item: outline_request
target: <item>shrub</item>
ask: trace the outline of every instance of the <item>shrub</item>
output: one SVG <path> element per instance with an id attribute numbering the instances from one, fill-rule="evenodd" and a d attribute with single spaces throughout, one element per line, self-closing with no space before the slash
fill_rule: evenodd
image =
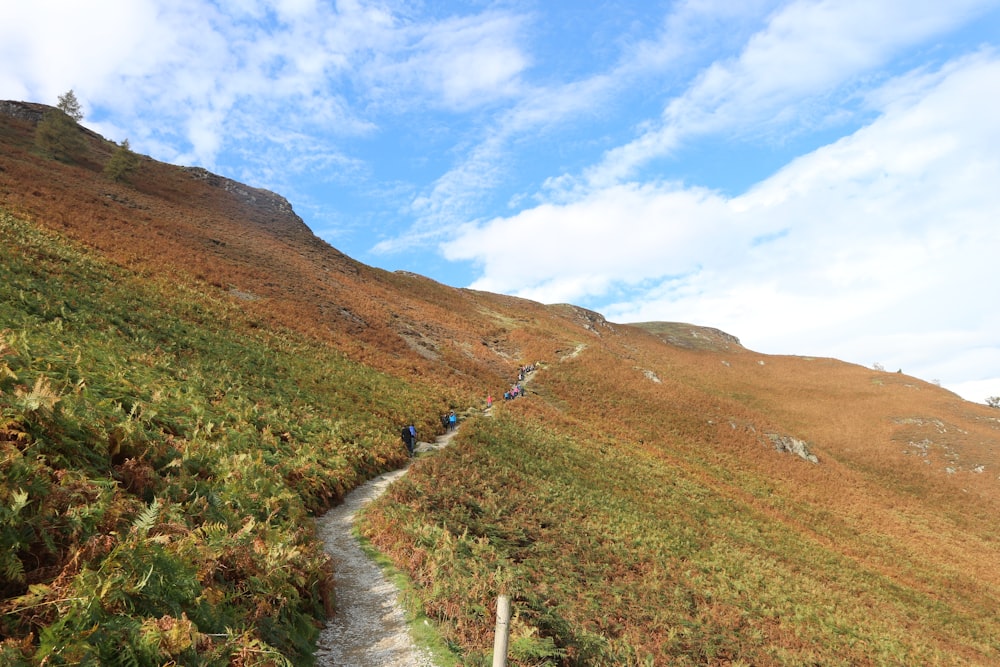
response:
<path id="1" fill-rule="evenodd" d="M 124 181 L 135 172 L 138 167 L 138 157 L 131 151 L 128 139 L 125 139 L 116 149 L 112 154 L 105 166 L 103 172 L 105 176 L 116 182 Z"/>
<path id="2" fill-rule="evenodd" d="M 80 158 L 86 149 L 86 144 L 77 124 L 71 117 L 61 110 L 55 109 L 46 113 L 37 125 L 35 132 L 35 143 L 37 148 L 47 156 L 66 162 L 72 162 Z"/>

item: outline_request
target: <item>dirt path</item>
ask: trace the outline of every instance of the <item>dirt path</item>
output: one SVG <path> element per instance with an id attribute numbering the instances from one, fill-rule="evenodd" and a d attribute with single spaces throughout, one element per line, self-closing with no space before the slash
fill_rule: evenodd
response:
<path id="1" fill-rule="evenodd" d="M 321 633 L 315 658 L 318 667 L 435 667 L 430 654 L 415 645 L 409 632 L 405 615 L 398 601 L 399 589 L 386 579 L 378 566 L 364 554 L 353 533 L 353 521 L 358 511 L 369 502 L 379 497 L 389 485 L 407 472 L 408 466 L 399 470 L 388 472 L 362 485 L 347 495 L 341 504 L 317 519 L 317 531 L 333 561 L 336 599 L 336 611 Z M 433 443 L 419 442 L 416 448 L 418 454 L 446 447 L 458 430 L 454 430 L 437 437 Z M 532 371 L 522 380 L 525 385 L 534 376 Z M 483 414 L 491 417 L 492 410 L 486 409 Z"/>
<path id="2" fill-rule="evenodd" d="M 435 667 L 429 654 L 415 646 L 408 630 L 405 615 L 398 601 L 399 591 L 394 584 L 386 580 L 378 566 L 364 554 L 352 532 L 354 516 L 363 506 L 381 495 L 391 483 L 407 472 L 408 467 L 384 474 L 351 491 L 341 504 L 317 519 L 317 529 L 327 552 L 333 559 L 335 575 L 336 612 L 321 633 L 316 654 L 317 665 L 321 667 Z M 446 447 L 457 431 L 451 431 L 437 438 L 434 443 L 418 442 L 417 454 Z"/>

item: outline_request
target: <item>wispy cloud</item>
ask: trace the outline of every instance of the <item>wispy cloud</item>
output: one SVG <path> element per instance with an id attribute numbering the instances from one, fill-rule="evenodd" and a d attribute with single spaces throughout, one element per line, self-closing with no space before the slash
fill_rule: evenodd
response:
<path id="1" fill-rule="evenodd" d="M 855 0 L 800 1 L 788 4 L 772 16 L 766 28 L 753 36 L 738 56 L 711 64 L 684 94 L 672 100 L 663 111 L 662 118 L 633 141 L 608 151 L 601 163 L 586 171 L 587 180 L 597 186 L 629 178 L 643 165 L 652 159 L 671 154 L 688 138 L 702 134 L 723 132 L 735 135 L 772 131 L 796 131 L 804 124 L 819 124 L 826 118 L 841 113 L 857 92 L 858 80 L 905 48 L 969 21 L 969 17 L 994 5 L 984 0 L 966 0 L 956 3 Z"/>
<path id="2" fill-rule="evenodd" d="M 527 56 L 520 44 L 524 18 L 510 13 L 489 12 L 481 15 L 453 17 L 437 22 L 403 26 L 398 30 L 399 45 L 394 51 L 381 53 L 363 74 L 374 88 L 387 91 L 382 102 L 400 110 L 415 105 L 437 106 L 456 111 L 464 111 L 520 95 L 521 84 L 520 75 L 530 64 Z"/>
<path id="3" fill-rule="evenodd" d="M 385 6 L 347 0 L 335 3 L 288 0 L 279 3 L 243 2 L 220 5 L 196 0 L 81 3 L 53 0 L 30 3 L 5 3 L 0 24 L 0 51 L 8 67 L 22 70 L 2 87 L 22 98 L 51 100 L 72 86 L 93 116 L 89 123 L 103 130 L 104 110 L 115 112 L 108 128 L 128 127 L 134 148 L 173 151 L 162 158 L 213 167 L 227 147 L 252 136 L 261 146 L 290 131 L 310 135 L 321 153 L 336 153 L 336 138 L 374 132 L 378 129 L 377 110 L 409 104 L 465 110 L 517 93 L 518 75 L 529 63 L 517 44 L 518 17 L 497 12 L 417 22 Z M 44 37 L 23 41 L 17 36 L 25 31 Z"/>
<path id="4" fill-rule="evenodd" d="M 518 138 L 586 112 L 598 101 L 604 98 L 615 84 L 613 78 L 605 75 L 599 75 L 589 79 L 547 89 L 531 88 L 510 108 L 499 112 L 492 124 L 473 130 L 483 132 L 468 150 L 462 154 L 460 162 L 435 180 L 427 191 L 414 196 L 408 208 L 415 220 L 405 232 L 380 242 L 373 249 L 380 253 L 396 252 L 419 245 L 433 244 L 453 235 L 456 227 L 477 216 L 481 210 L 481 201 L 485 194 L 495 190 L 509 177 L 513 167 L 511 146 Z"/>
<path id="5" fill-rule="evenodd" d="M 906 334 L 928 343 L 946 336 L 950 322 L 984 317 L 980 300 L 955 297 L 981 281 L 1000 252 L 1000 236 L 991 213 L 1000 210 L 1000 196 L 993 184 L 1000 181 L 1000 120 L 991 112 L 1000 97 L 1000 57 L 989 51 L 945 65 L 940 71 L 888 83 L 897 88 L 905 81 L 914 87 L 885 105 L 878 118 L 857 132 L 795 161 L 738 198 L 668 183 L 618 184 L 595 188 L 570 203 L 541 205 L 509 217 L 467 226 L 444 250 L 450 259 L 476 262 L 482 276 L 473 286 L 553 302 L 616 301 L 604 311 L 617 320 L 679 319 L 729 328 L 766 351 L 810 352 L 790 349 L 792 340 L 807 340 L 855 359 L 862 344 L 845 332 L 861 328 L 871 333 L 865 350 L 895 357 L 894 338 Z M 837 340 L 854 342 L 851 350 Z"/>
<path id="6" fill-rule="evenodd" d="M 634 93 L 636 86 L 662 77 L 664 72 L 681 67 L 689 67 L 712 48 L 731 41 L 754 26 L 774 2 L 767 0 L 733 4 L 694 0 L 679 3 L 663 16 L 659 27 L 651 37 L 621 44 L 617 58 L 582 77 L 541 82 L 520 81 L 516 89 L 502 88 L 512 92 L 511 104 L 499 109 L 480 125 L 472 129 L 471 147 L 462 153 L 454 166 L 436 179 L 426 191 L 415 197 L 410 208 L 415 221 L 405 233 L 380 241 L 373 250 L 380 253 L 394 252 L 442 240 L 452 235 L 456 226 L 481 216 L 483 197 L 502 188 L 516 169 L 515 147 L 522 138 L 571 131 L 567 129 L 605 114 L 608 107 L 625 104 L 620 98 Z M 546 196 L 558 198 L 579 182 L 575 177 L 568 176 L 564 179 L 552 178 L 545 184 Z M 527 31 L 528 16 L 506 22 Z"/>

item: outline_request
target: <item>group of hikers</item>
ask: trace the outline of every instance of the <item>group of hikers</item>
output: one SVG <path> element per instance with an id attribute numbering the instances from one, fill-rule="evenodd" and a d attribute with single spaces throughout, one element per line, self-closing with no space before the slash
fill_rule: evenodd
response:
<path id="1" fill-rule="evenodd" d="M 504 392 L 504 400 L 513 400 L 521 396 L 526 395 L 526 390 L 522 384 L 528 373 L 533 372 L 535 368 L 534 363 L 520 367 L 519 369 L 517 382 L 514 383 L 509 390 Z"/>
<path id="2" fill-rule="evenodd" d="M 528 364 L 519 368 L 517 381 L 502 395 L 505 401 L 512 400 L 520 396 L 527 395 L 522 384 L 527 375 L 535 370 L 535 364 Z M 410 424 L 401 428 L 401 438 L 410 457 L 414 455 L 417 442 L 417 433 L 414 425 Z M 440 416 L 440 420 L 446 431 L 454 431 L 457 427 L 458 419 L 454 409 Z M 492 394 L 487 395 L 486 402 L 487 409 L 492 408 L 493 398 Z"/>
<path id="3" fill-rule="evenodd" d="M 441 415 L 440 419 L 443 427 L 448 431 L 453 431 L 457 426 L 457 417 L 455 412 L 452 410 L 447 413 Z"/>
<path id="4" fill-rule="evenodd" d="M 401 438 L 406 449 L 410 457 L 414 455 L 417 443 L 417 434 L 415 425 L 411 424 L 401 428 Z M 457 426 L 457 416 L 453 409 L 447 413 L 441 415 L 441 422 L 446 431 L 453 431 Z"/>
<path id="5" fill-rule="evenodd" d="M 527 394 L 522 383 L 529 372 L 535 371 L 535 364 L 528 364 L 519 368 L 518 377 L 516 382 L 512 384 L 510 389 L 504 392 L 503 398 L 506 402 Z M 493 402 L 493 397 L 490 393 L 486 399 L 486 405 L 487 409 L 491 409 Z"/>

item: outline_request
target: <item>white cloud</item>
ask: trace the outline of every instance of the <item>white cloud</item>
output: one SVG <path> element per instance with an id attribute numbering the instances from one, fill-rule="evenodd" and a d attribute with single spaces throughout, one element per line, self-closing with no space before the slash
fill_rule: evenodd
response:
<path id="1" fill-rule="evenodd" d="M 447 258 L 477 262 L 483 275 L 473 286 L 546 301 L 606 301 L 605 314 L 618 321 L 681 320 L 722 327 L 763 352 L 828 354 L 867 364 L 877 361 L 909 371 L 934 371 L 945 384 L 952 378 L 946 366 L 908 368 L 920 349 L 934 349 L 936 358 L 958 357 L 962 350 L 944 351 L 942 345 L 977 345 L 989 359 L 996 355 L 1000 320 L 982 315 L 989 308 L 981 295 L 1000 255 L 1000 230 L 994 218 L 1000 204 L 1000 119 L 993 111 L 1000 102 L 1000 59 L 990 51 L 949 64 L 933 76 L 905 77 L 915 88 L 887 103 L 882 116 L 855 134 L 798 159 L 740 197 L 727 199 L 716 193 L 669 184 L 625 184 L 596 188 L 570 203 L 541 205 L 513 216 L 466 227 L 444 247 Z M 948 333 L 966 329 L 989 331 L 988 340 L 958 340 Z M 979 372 L 1000 375 L 996 364 Z"/>
<path id="2" fill-rule="evenodd" d="M 486 21 L 462 19 L 435 26 L 434 32 L 428 35 L 420 46 L 426 48 L 426 55 L 411 63 L 422 70 L 426 89 L 439 89 L 444 100 L 448 105 L 458 108 L 468 108 L 499 97 L 508 97 L 517 93 L 519 87 L 518 76 L 528 65 L 527 58 L 515 42 L 520 22 L 509 16 L 496 16 Z"/>
<path id="3" fill-rule="evenodd" d="M 668 103 L 660 122 L 630 143 L 608 151 L 603 161 L 588 171 L 587 178 L 595 185 L 609 184 L 627 178 L 649 160 L 672 153 L 686 138 L 710 132 L 757 132 L 769 127 L 791 128 L 823 122 L 822 115 L 839 115 L 838 104 L 822 111 L 804 101 L 816 98 L 842 97 L 841 105 L 853 95 L 847 87 L 858 77 L 882 65 L 901 49 L 950 30 L 994 3 L 984 0 L 942 3 L 932 0 L 915 3 L 909 0 L 802 0 L 788 4 L 774 15 L 766 29 L 753 36 L 738 57 L 712 63 L 683 95 Z"/>
<path id="4" fill-rule="evenodd" d="M 582 286 L 609 285 L 615 282 L 635 283 L 651 277 L 691 271 L 699 256 L 714 248 L 724 257 L 739 234 L 726 225 L 726 203 L 708 191 L 675 188 L 665 184 L 649 185 L 623 184 L 594 192 L 578 201 L 563 205 L 544 204 L 513 216 L 463 228 L 455 241 L 444 244 L 445 256 L 452 260 L 473 260 L 482 265 L 483 277 L 471 287 L 493 291 L 512 292 L 546 301 L 572 300 L 588 294 L 579 290 Z"/>
<path id="5" fill-rule="evenodd" d="M 34 2 L 8 2 L 0 6 L 0 66 L 0 88 L 8 97 L 55 103 L 58 95 L 73 87 L 83 103 L 89 96 L 103 90 L 108 72 L 146 62 L 148 53 L 155 53 L 161 36 L 158 28 L 156 3 L 148 0 L 105 0 L 101 2 L 81 3 L 70 0 L 38 0 Z"/>
<path id="6" fill-rule="evenodd" d="M 170 161 L 199 163 L 210 168 L 235 137 L 267 143 L 270 128 L 299 129 L 312 135 L 321 152 L 335 152 L 327 142 L 336 137 L 373 131 L 372 103 L 381 100 L 406 100 L 464 110 L 514 94 L 527 60 L 517 45 L 519 18 L 497 12 L 443 20 L 405 21 L 383 5 L 341 0 L 333 4 L 311 0 L 284 0 L 276 4 L 251 0 L 212 3 L 201 0 L 105 0 L 86 4 L 67 0 L 4 3 L 0 11 L 0 96 L 55 102 L 57 95 L 73 87 L 88 113 L 93 108 L 114 110 L 115 122 L 89 119 L 100 128 L 129 127 L 132 147 Z"/>
<path id="7" fill-rule="evenodd" d="M 358 75 L 368 88 L 366 93 L 380 105 L 398 112 L 424 108 L 446 109 L 455 112 L 467 111 L 517 96 L 521 88 L 520 76 L 530 63 L 520 44 L 524 18 L 513 13 L 486 12 L 418 23 L 398 21 L 380 49 L 373 51 L 370 61 L 360 64 Z"/>
<path id="8" fill-rule="evenodd" d="M 983 0 L 964 0 L 960 4 L 915 6 L 898 0 L 881 2 L 861 0 L 850 2 L 793 2 L 772 13 L 765 29 L 753 36 L 738 56 L 715 62 L 696 79 L 689 89 L 666 107 L 662 119 L 632 142 L 608 151 L 603 161 L 585 172 L 583 180 L 567 174 L 549 179 L 546 187 L 549 198 L 572 198 L 576 189 L 615 184 L 652 158 L 668 154 L 690 137 L 713 132 L 747 132 L 756 126 L 822 122 L 815 115 L 841 118 L 842 112 L 835 107 L 824 111 L 808 98 L 828 98 L 842 85 L 882 63 L 903 47 L 954 27 L 987 3 Z M 734 4 L 707 0 L 693 0 L 676 4 L 664 18 L 662 28 L 654 38 L 625 46 L 619 61 L 582 79 L 557 85 L 524 87 L 518 102 L 484 130 L 481 141 L 412 203 L 417 222 L 406 235 L 382 241 L 374 250 L 385 253 L 440 238 L 455 225 L 476 216 L 476 205 L 482 195 L 510 175 L 510 147 L 520 135 L 564 126 L 614 103 L 615 96 L 653 75 L 675 77 L 701 53 L 729 49 L 771 13 L 776 3 L 769 0 Z M 656 86 L 651 94 L 666 94 Z"/>
<path id="9" fill-rule="evenodd" d="M 418 219 L 409 231 L 400 236 L 383 240 L 372 249 L 379 253 L 393 252 L 443 238 L 458 225 L 474 217 L 484 194 L 511 177 L 513 145 L 523 136 L 541 136 L 551 131 L 559 131 L 583 119 L 606 113 L 605 109 L 617 103 L 616 97 L 676 66 L 679 60 L 689 61 L 722 42 L 728 42 L 746 31 L 775 0 L 759 0 L 737 3 L 689 0 L 676 4 L 664 18 L 662 27 L 653 38 L 623 45 L 620 59 L 574 80 L 532 85 L 520 82 L 516 87 L 500 88 L 500 92 L 511 91 L 515 98 L 511 107 L 503 109 L 481 129 L 480 140 L 464 153 L 456 165 L 436 179 L 427 191 L 415 197 L 409 210 Z M 550 179 L 546 185 L 550 197 L 565 196 L 577 185 L 577 179 L 567 176 Z M 503 22 L 522 30 L 525 18 Z"/>
<path id="10" fill-rule="evenodd" d="M 413 197 L 408 210 L 418 219 L 404 235 L 384 240 L 374 246 L 373 251 L 380 253 L 393 252 L 445 238 L 459 225 L 474 216 L 483 194 L 492 190 L 508 176 L 510 168 L 510 145 L 520 137 L 532 132 L 544 132 L 544 128 L 584 113 L 602 100 L 616 84 L 613 77 L 601 74 L 584 80 L 548 89 L 525 89 L 521 98 L 511 107 L 499 113 L 495 124 L 485 129 L 479 142 L 465 152 L 460 163 L 437 178 L 426 192 Z"/>
<path id="11" fill-rule="evenodd" d="M 745 0 L 741 2 L 732 2 L 728 0 L 683 0 L 672 4 L 670 10 L 665 16 L 660 30 L 654 38 L 640 41 L 629 49 L 621 66 L 623 71 L 661 71 L 673 69 L 678 61 L 694 62 L 708 54 L 715 58 L 721 53 L 726 53 L 743 44 L 748 36 L 759 27 L 759 22 L 773 11 L 774 7 L 780 4 L 780 0 Z"/>

